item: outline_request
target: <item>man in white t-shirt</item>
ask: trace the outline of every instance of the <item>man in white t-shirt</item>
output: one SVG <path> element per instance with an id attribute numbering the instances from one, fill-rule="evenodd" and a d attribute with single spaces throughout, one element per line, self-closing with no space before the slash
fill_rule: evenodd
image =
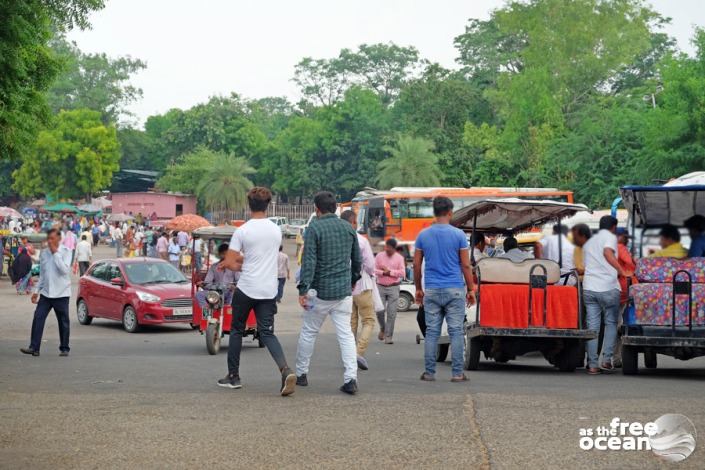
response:
<path id="1" fill-rule="evenodd" d="M 252 213 L 251 219 L 236 230 L 232 237 L 229 249 L 217 269 L 221 271 L 228 269 L 242 272 L 232 299 L 232 322 L 228 353 L 228 376 L 218 381 L 218 385 L 229 388 L 241 388 L 239 372 L 242 337 L 245 330 L 246 320 L 251 310 L 255 312 L 260 340 L 265 344 L 281 372 L 281 395 L 286 396 L 295 392 L 296 376 L 288 366 L 281 346 L 274 332 L 274 316 L 277 312 L 276 298 L 278 290 L 278 255 L 282 237 L 279 227 L 266 218 L 266 210 L 272 198 L 271 190 L 263 187 L 255 187 L 248 192 L 248 203 Z"/>
<path id="2" fill-rule="evenodd" d="M 556 225 L 553 226 L 553 233 L 542 238 L 536 245 L 535 251 L 541 253 L 535 253 L 537 258 L 551 260 L 561 264 L 561 276 L 568 274 L 574 269 L 574 246 L 566 237 L 568 227 Z M 559 247 L 559 236 L 560 238 L 560 250 Z M 561 232 L 559 235 L 559 227 Z"/>
<path id="3" fill-rule="evenodd" d="M 618 250 L 616 234 L 618 220 L 611 216 L 603 216 L 600 220 L 598 233 L 590 238 L 583 247 L 583 260 L 585 268 L 583 287 L 588 329 L 599 332 L 602 317 L 604 314 L 604 337 L 602 351 L 602 364 L 599 363 L 598 338 L 587 341 L 587 350 L 589 367 L 588 372 L 593 375 L 603 372 L 614 373 L 614 367 L 611 363 L 617 337 L 617 323 L 620 306 L 620 299 L 621 289 L 618 277 L 631 277 L 633 273 L 623 270 L 618 261 Z"/>

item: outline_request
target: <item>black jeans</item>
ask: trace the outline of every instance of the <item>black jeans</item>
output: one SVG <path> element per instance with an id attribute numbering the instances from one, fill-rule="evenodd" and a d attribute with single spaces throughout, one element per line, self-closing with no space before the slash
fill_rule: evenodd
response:
<path id="1" fill-rule="evenodd" d="M 79 264 L 79 268 L 80 276 L 83 276 L 90 266 L 90 262 L 80 261 L 77 263 Z"/>
<path id="2" fill-rule="evenodd" d="M 32 324 L 30 348 L 36 351 L 40 351 L 41 341 L 45 325 L 46 319 L 50 311 L 53 309 L 57 317 L 60 340 L 60 351 L 69 351 L 70 320 L 69 319 L 69 303 L 70 297 L 54 298 L 50 298 L 40 295 L 35 311 Z"/>
<path id="3" fill-rule="evenodd" d="M 236 289 L 233 294 L 232 303 L 232 318 L 228 354 L 228 366 L 229 374 L 239 375 L 240 356 L 242 347 L 242 337 L 245 331 L 247 318 L 251 310 L 255 311 L 258 332 L 261 340 L 268 349 L 280 371 L 288 366 L 281 346 L 277 338 L 274 334 L 274 316 L 277 312 L 277 307 L 275 299 L 253 299 L 244 294 L 240 289 Z"/>

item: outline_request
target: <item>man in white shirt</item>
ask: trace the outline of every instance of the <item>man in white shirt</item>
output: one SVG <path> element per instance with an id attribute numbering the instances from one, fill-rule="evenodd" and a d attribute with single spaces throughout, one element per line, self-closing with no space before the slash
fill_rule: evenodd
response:
<path id="1" fill-rule="evenodd" d="M 598 338 L 587 341 L 587 350 L 589 366 L 588 372 L 593 375 L 603 372 L 614 373 L 614 367 L 611 363 L 617 337 L 617 323 L 620 304 L 621 289 L 618 277 L 631 277 L 633 273 L 623 270 L 618 261 L 618 250 L 616 232 L 618 220 L 611 216 L 603 216 L 600 220 L 598 233 L 590 238 L 583 247 L 583 259 L 585 270 L 583 285 L 584 297 L 584 302 L 587 314 L 587 324 L 589 329 L 599 332 L 602 317 L 604 314 L 604 337 L 602 349 L 602 363 L 599 364 Z"/>
<path id="2" fill-rule="evenodd" d="M 116 249 L 116 257 L 121 258 L 123 254 L 124 246 L 123 244 L 124 238 L 123 232 L 119 224 L 116 224 L 113 234 L 113 239 L 115 243 Z"/>
<path id="3" fill-rule="evenodd" d="M 486 242 L 485 237 L 483 233 L 475 232 L 472 236 L 472 247 L 473 245 L 472 260 L 475 266 L 478 261 L 484 258 L 488 258 L 484 251 L 485 251 L 486 247 Z"/>
<path id="4" fill-rule="evenodd" d="M 508 259 L 515 263 L 519 263 L 532 258 L 529 254 L 523 251 L 518 248 L 518 242 L 515 237 L 510 236 L 505 239 L 503 243 L 503 248 L 505 252 L 497 257 L 499 258 Z"/>
<path id="5" fill-rule="evenodd" d="M 272 198 L 271 190 L 263 187 L 255 187 L 248 192 L 248 203 L 252 213 L 251 219 L 236 230 L 232 237 L 229 249 L 217 269 L 222 270 L 242 271 L 233 298 L 231 336 L 229 341 L 228 358 L 228 375 L 217 382 L 219 386 L 230 388 L 242 388 L 239 373 L 242 340 L 247 318 L 251 310 L 255 312 L 261 341 L 265 344 L 281 372 L 281 395 L 286 396 L 295 392 L 296 376 L 287 364 L 285 356 L 278 339 L 274 334 L 274 317 L 277 312 L 276 296 L 277 296 L 278 255 L 282 237 L 280 228 L 266 218 L 266 210 Z"/>
<path id="6" fill-rule="evenodd" d="M 34 356 L 39 356 L 41 343 L 46 319 L 49 313 L 53 309 L 57 317 L 60 340 L 60 356 L 69 356 L 69 337 L 70 333 L 69 304 L 71 292 L 71 283 L 70 272 L 72 253 L 67 247 L 61 244 L 61 236 L 58 229 L 54 228 L 47 232 L 47 248 L 43 249 L 40 255 L 40 269 L 41 275 L 30 301 L 37 305 L 32 324 L 30 347 L 19 349 L 22 353 Z"/>
<path id="7" fill-rule="evenodd" d="M 81 238 L 81 240 L 78 244 L 76 250 L 76 257 L 79 267 L 80 272 L 80 276 L 83 276 L 88 269 L 90 265 L 92 257 L 92 251 L 91 244 L 88 240 L 88 236 L 84 234 Z"/>
<path id="8" fill-rule="evenodd" d="M 542 238 L 535 246 L 535 252 L 536 258 L 546 259 L 551 260 L 561 265 L 561 276 L 569 274 L 574 268 L 574 246 L 566 237 L 568 227 L 556 225 L 553 226 L 553 233 Z"/>

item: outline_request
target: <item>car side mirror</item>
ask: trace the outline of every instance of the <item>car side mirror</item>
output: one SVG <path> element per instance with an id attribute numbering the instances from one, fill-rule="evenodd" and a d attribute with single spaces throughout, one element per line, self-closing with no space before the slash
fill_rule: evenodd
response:
<path id="1" fill-rule="evenodd" d="M 114 278 L 110 280 L 111 285 L 120 286 L 120 287 L 124 286 L 124 281 L 120 278 Z"/>

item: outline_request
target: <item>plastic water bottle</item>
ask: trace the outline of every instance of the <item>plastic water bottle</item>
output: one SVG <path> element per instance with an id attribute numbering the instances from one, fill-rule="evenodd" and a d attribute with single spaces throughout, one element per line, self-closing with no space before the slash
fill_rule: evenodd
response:
<path id="1" fill-rule="evenodd" d="M 307 292 L 306 305 L 305 310 L 308 311 L 312 310 L 314 305 L 315 299 L 317 295 L 317 291 L 313 289 L 311 289 Z"/>

